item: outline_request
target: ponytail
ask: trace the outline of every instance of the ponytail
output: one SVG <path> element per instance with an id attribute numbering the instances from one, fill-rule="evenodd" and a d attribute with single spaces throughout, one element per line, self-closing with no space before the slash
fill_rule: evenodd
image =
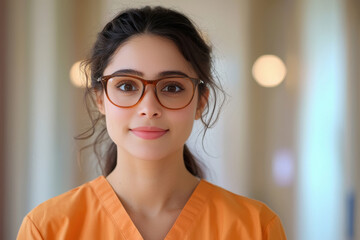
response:
<path id="1" fill-rule="evenodd" d="M 193 176 L 201 178 L 204 178 L 204 174 L 203 169 L 198 165 L 200 165 L 196 158 L 195 157 L 190 151 L 186 144 L 184 145 L 183 156 L 186 169 L 193 175 Z"/>

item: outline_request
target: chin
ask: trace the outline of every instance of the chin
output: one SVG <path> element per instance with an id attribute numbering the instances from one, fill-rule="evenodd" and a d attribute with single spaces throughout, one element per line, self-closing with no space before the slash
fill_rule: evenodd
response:
<path id="1" fill-rule="evenodd" d="M 140 159 L 146 161 L 155 161 L 170 158 L 174 159 L 175 156 L 180 153 L 181 157 L 182 156 L 183 148 L 181 147 L 182 148 L 178 150 L 168 149 L 170 148 L 165 145 L 161 145 L 163 146 L 143 146 L 141 147 L 139 146 L 134 149 L 129 149 L 129 153 L 135 158 Z"/>
<path id="2" fill-rule="evenodd" d="M 143 149 L 145 150 L 139 150 L 135 152 L 131 153 L 130 154 L 135 158 L 140 159 L 146 161 L 155 161 L 159 160 L 164 159 L 170 156 L 172 154 L 164 153 L 163 151 L 161 152 L 153 150 L 155 149 L 147 150 Z"/>

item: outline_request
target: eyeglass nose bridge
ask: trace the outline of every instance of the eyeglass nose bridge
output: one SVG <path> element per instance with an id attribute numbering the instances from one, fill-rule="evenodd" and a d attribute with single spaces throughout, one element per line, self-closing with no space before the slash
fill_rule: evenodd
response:
<path id="1" fill-rule="evenodd" d="M 162 80 L 163 79 L 154 80 L 150 80 L 140 79 L 143 85 L 143 87 L 141 95 L 139 99 L 136 103 L 136 104 L 131 107 L 133 107 L 139 104 L 143 99 L 145 95 L 146 88 L 148 85 L 152 85 L 154 86 L 153 89 L 155 97 L 157 101 L 161 106 L 165 107 L 160 101 L 160 100 L 157 94 L 157 90 L 156 86 L 158 82 Z"/>

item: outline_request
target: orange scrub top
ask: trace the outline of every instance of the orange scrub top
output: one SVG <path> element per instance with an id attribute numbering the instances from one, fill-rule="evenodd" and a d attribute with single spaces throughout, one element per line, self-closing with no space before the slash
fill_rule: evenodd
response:
<path id="1" fill-rule="evenodd" d="M 131 220 L 125 209 L 110 185 L 103 175 L 93 180 L 63 194 L 46 201 L 35 208 L 25 217 L 18 233 L 17 239 L 84 239 L 88 240 L 95 239 L 139 240 L 143 239 L 136 227 Z M 278 216 L 263 203 L 237 195 L 201 179 L 197 186 L 172 227 L 166 236 L 165 240 L 178 239 L 182 240 L 189 239 L 249 239 L 253 240 L 264 239 L 282 240 L 287 239 Z"/>

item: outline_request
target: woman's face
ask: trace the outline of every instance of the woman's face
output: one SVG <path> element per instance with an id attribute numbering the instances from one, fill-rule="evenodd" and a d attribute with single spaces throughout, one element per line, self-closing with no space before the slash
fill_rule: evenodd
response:
<path id="1" fill-rule="evenodd" d="M 172 110 L 162 107 L 157 100 L 155 95 L 153 86 L 148 85 L 145 90 L 143 98 L 141 102 L 131 108 L 119 108 L 112 104 L 107 98 L 104 93 L 98 96 L 98 102 L 99 110 L 105 115 L 107 128 L 110 137 L 117 146 L 119 153 L 128 154 L 136 158 L 152 160 L 161 159 L 177 154 L 182 154 L 185 141 L 187 140 L 192 130 L 194 120 L 200 118 L 205 101 L 201 101 L 203 104 L 198 104 L 198 90 L 196 89 L 194 97 L 189 105 L 182 109 L 178 110 Z M 191 77 L 196 78 L 198 77 L 189 62 L 185 60 L 175 44 L 171 40 L 158 36 L 147 34 L 143 34 L 131 38 L 117 49 L 108 65 L 104 71 L 104 75 L 109 75 L 122 70 L 131 70 L 140 74 L 142 78 L 149 80 L 154 80 L 160 78 L 160 74 L 167 71 L 177 71 L 182 72 Z"/>

